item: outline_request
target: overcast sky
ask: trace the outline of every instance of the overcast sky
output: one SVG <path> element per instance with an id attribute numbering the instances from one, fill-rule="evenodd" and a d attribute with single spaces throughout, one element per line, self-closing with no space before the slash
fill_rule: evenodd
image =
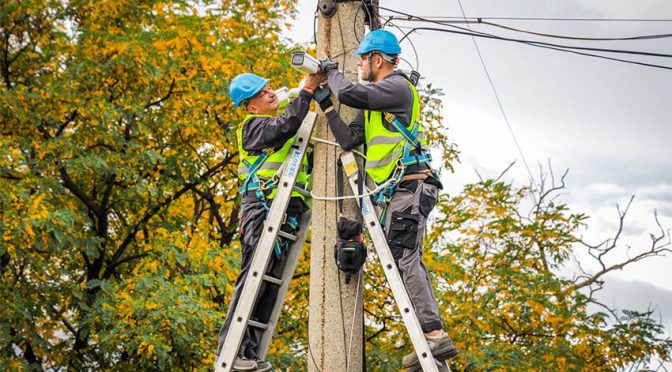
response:
<path id="1" fill-rule="evenodd" d="M 626 218 L 621 251 L 609 261 L 614 263 L 625 258 L 626 243 L 632 246 L 631 254 L 650 247 L 649 232 L 657 232 L 653 212 L 657 209 L 660 221 L 667 229 L 672 226 L 672 71 L 598 59 L 508 42 L 480 38 L 477 42 L 514 133 L 534 176 L 538 180 L 538 164 L 546 167 L 549 159 L 556 176 L 569 169 L 566 192 L 562 198 L 573 211 L 584 212 L 591 216 L 585 238 L 596 243 L 614 235 L 618 226 L 617 204 L 624 208 L 632 194 L 636 198 Z M 483 70 L 471 38 L 467 36 L 419 30 L 410 36 L 419 57 L 419 72 L 432 84 L 443 89 L 444 115 L 452 140 L 460 147 L 462 163 L 444 181 L 450 194 L 460 193 L 463 184 L 477 181 L 476 169 L 483 177 L 496 177 L 514 160 L 516 164 L 507 175 L 519 184 L 528 182 L 529 177 Z M 672 19 L 672 0 L 496 1 L 464 0 L 463 4 L 467 17 L 615 18 L 642 19 Z M 672 324 L 672 253 L 631 265 L 610 275 L 602 299 L 607 303 L 626 308 L 644 310 L 650 305 L 658 305 L 669 331 Z M 508 26 L 540 32 L 573 36 L 618 37 L 672 33 L 672 22 L 597 22 L 491 20 Z M 672 39 L 591 42 L 541 38 L 482 25 L 472 25 L 472 29 L 502 36 L 564 44 L 672 54 Z M 462 15 L 457 0 L 429 1 L 380 0 L 381 6 L 416 15 L 429 17 Z M 295 43 L 310 41 L 316 0 L 299 0 L 297 26 L 287 34 Z M 672 66 L 672 58 L 640 58 L 624 54 L 616 57 Z M 408 41 L 403 41 L 402 56 L 415 66 L 415 55 Z M 417 23 L 393 21 L 399 26 L 421 26 Z M 398 29 L 390 28 L 396 35 L 402 35 Z M 586 265 L 587 269 L 597 270 L 597 266 Z M 391 15 L 389 11 L 381 10 L 381 15 Z"/>

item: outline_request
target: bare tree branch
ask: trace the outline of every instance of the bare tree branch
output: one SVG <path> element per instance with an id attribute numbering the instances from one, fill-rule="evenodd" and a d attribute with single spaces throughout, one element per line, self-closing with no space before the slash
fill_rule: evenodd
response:
<path id="1" fill-rule="evenodd" d="M 588 253 L 599 263 L 602 268 L 600 271 L 577 283 L 569 289 L 576 290 L 594 284 L 604 275 L 612 271 L 619 270 L 632 263 L 640 261 L 649 257 L 659 256 L 663 256 L 667 253 L 672 253 L 672 250 L 669 248 L 672 244 L 669 231 L 665 231 L 660 223 L 657 212 L 654 212 L 655 221 L 660 230 L 659 235 L 650 234 L 651 240 L 651 244 L 648 250 L 641 252 L 618 263 L 609 265 L 606 262 L 607 255 L 615 250 L 618 246 L 619 239 L 623 231 L 624 221 L 625 217 L 634 198 L 634 194 L 623 211 L 617 206 L 619 217 L 619 226 L 613 239 L 608 239 L 597 245 L 590 245 L 582 241 L 579 242 L 588 248 Z M 667 242 L 662 241 L 667 237 Z"/>
<path id="2" fill-rule="evenodd" d="M 220 171 L 224 166 L 228 165 L 231 160 L 230 157 L 223 160 L 198 177 L 196 181 L 192 183 L 185 183 L 182 188 L 163 201 L 148 209 L 145 214 L 131 229 L 110 259 L 108 260 L 108 264 L 101 278 L 107 278 L 111 276 L 116 266 L 115 264 L 120 258 L 128 246 L 133 242 L 138 231 L 146 225 L 153 216 L 176 200 L 189 190 L 193 190 L 196 186 L 206 181 L 213 175 Z"/>
<path id="3" fill-rule="evenodd" d="M 81 201 L 86 205 L 88 209 L 96 215 L 100 214 L 99 213 L 100 209 L 89 196 L 84 193 L 73 181 L 70 177 L 65 166 L 59 160 L 59 167 L 58 169 L 62 179 L 64 187 L 70 191 Z"/>
<path id="4" fill-rule="evenodd" d="M 151 102 L 147 103 L 144 108 L 147 109 L 153 106 L 155 106 L 161 104 L 161 103 L 166 101 L 172 95 L 175 85 L 175 79 L 173 78 L 170 85 L 169 89 L 166 95 L 163 97 Z"/>

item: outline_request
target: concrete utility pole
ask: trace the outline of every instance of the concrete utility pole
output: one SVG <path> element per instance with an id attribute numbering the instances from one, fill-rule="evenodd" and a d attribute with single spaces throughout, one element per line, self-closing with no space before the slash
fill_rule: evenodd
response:
<path id="1" fill-rule="evenodd" d="M 346 286 L 344 274 L 338 271 L 334 257 L 334 247 L 337 237 L 337 223 L 339 211 L 337 202 L 314 200 L 312 207 L 312 225 L 310 279 L 309 337 L 310 349 L 307 361 L 308 371 L 363 371 L 363 282 L 356 277 Z M 321 59 L 328 57 L 333 61 L 339 63 L 339 67 L 350 81 L 357 81 L 357 58 L 354 53 L 365 32 L 364 22 L 372 8 L 362 9 L 362 1 L 330 1 L 320 0 L 318 6 L 317 57 Z M 335 196 L 337 192 L 337 161 L 342 149 L 318 142 L 315 146 L 313 176 L 314 180 L 313 191 L 321 196 Z M 324 114 L 320 110 L 314 136 L 336 142 L 328 127 Z M 356 110 L 342 105 L 332 96 L 336 108 L 346 124 L 355 118 Z M 346 200 L 343 205 L 343 216 L 355 220 L 357 208 L 354 200 Z M 352 194 L 346 179 L 343 188 L 345 195 Z"/>

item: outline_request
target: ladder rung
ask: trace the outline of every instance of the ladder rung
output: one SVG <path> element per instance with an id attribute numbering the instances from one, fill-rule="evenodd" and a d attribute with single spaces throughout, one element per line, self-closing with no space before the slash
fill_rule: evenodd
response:
<path id="1" fill-rule="evenodd" d="M 253 320 L 249 320 L 248 323 L 249 326 L 265 330 L 269 328 L 269 326 L 270 325 L 259 322 Z"/>
<path id="2" fill-rule="evenodd" d="M 278 233 L 278 235 L 289 240 L 294 242 L 297 241 L 297 236 L 288 233 L 281 230 L 279 230 Z"/>
<path id="3" fill-rule="evenodd" d="M 310 198 L 311 196 L 310 192 L 304 189 L 294 186 L 292 189 L 292 190 L 297 192 L 302 195 Z"/>
<path id="4" fill-rule="evenodd" d="M 283 280 L 267 275 L 264 275 L 263 278 L 266 281 L 277 285 L 280 286 L 284 283 Z"/>

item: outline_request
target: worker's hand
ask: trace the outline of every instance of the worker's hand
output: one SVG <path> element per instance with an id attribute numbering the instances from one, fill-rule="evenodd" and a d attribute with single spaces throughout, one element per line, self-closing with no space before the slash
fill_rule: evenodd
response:
<path id="1" fill-rule="evenodd" d="M 326 86 L 318 89 L 313 93 L 313 98 L 318 104 L 323 111 L 325 111 L 330 107 L 334 105 L 330 98 L 330 89 Z"/>
<path id="2" fill-rule="evenodd" d="M 314 74 L 309 74 L 305 76 L 303 89 L 312 94 L 313 94 L 320 84 L 326 80 L 326 76 L 322 73 L 318 73 Z"/>
<path id="3" fill-rule="evenodd" d="M 322 72 L 326 74 L 335 69 L 338 69 L 338 63 L 333 62 L 329 59 L 325 59 L 320 61 L 320 65 L 319 66 Z"/>

